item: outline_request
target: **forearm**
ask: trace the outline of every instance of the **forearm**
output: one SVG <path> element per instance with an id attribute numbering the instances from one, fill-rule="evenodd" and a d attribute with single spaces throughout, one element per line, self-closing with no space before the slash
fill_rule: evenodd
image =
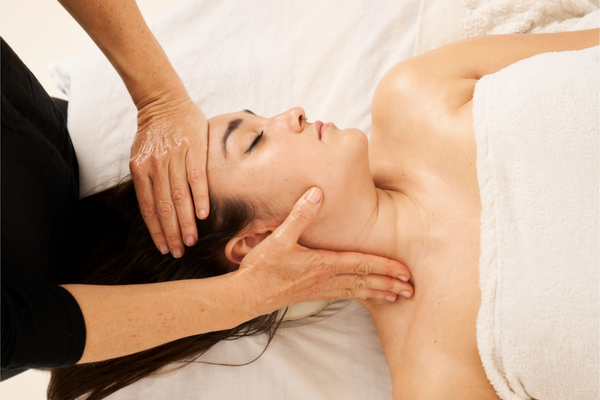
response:
<path id="1" fill-rule="evenodd" d="M 203 333 L 232 328 L 254 317 L 244 310 L 244 300 L 240 290 L 233 290 L 237 287 L 235 274 L 199 280 L 190 280 L 141 285 L 116 286 L 70 285 L 63 286 L 75 297 L 83 313 L 86 327 L 86 342 L 83 355 L 79 363 L 94 362 L 123 356 L 145 350 L 182 338 Z"/>
<path id="2" fill-rule="evenodd" d="M 165 95 L 187 95 L 185 88 L 160 45 L 146 24 L 134 0 L 58 0 L 83 28 L 108 58 L 123 80 L 138 110 L 154 100 Z"/>

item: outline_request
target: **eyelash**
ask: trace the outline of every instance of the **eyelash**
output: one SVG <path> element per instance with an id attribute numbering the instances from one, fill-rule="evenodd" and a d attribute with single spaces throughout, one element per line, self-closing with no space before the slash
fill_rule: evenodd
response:
<path id="1" fill-rule="evenodd" d="M 257 136 L 253 141 L 248 149 L 245 153 L 246 154 L 250 152 L 258 143 L 262 138 L 264 133 L 265 132 L 261 131 L 260 135 Z"/>

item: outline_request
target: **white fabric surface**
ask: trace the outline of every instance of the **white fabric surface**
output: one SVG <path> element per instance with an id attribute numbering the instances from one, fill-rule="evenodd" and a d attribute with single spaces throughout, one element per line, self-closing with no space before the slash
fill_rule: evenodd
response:
<path id="1" fill-rule="evenodd" d="M 373 92 L 382 75 L 396 63 L 413 56 L 419 0 L 390 1 L 386 0 L 304 0 L 257 0 L 249 1 L 187 0 L 149 25 L 186 85 L 190 94 L 208 116 L 247 108 L 262 116 L 271 116 L 298 105 L 305 108 L 309 120 L 333 121 L 340 127 L 358 127 L 368 134 L 370 130 L 370 105 Z M 317 316 L 284 323 L 267 352 L 256 362 L 244 367 L 228 367 L 194 364 L 163 377 L 146 379 L 113 395 L 112 399 L 328 399 L 390 399 L 391 381 L 380 343 L 368 313 L 354 301 L 341 313 L 340 302 L 334 302 Z M 136 128 L 135 108 L 121 80 L 98 49 L 51 64 L 49 70 L 57 86 L 69 97 L 68 124 L 80 165 L 81 195 L 86 196 L 113 185 L 128 174 L 129 151 Z M 251 360 L 264 348 L 265 336 L 221 343 L 202 359 L 233 363 Z M 323 302 L 292 307 L 286 317 L 296 319 L 320 311 Z M 321 318 L 339 311 L 335 318 Z"/>
<path id="2" fill-rule="evenodd" d="M 347 299 L 333 302 L 322 312 L 317 315 L 298 321 L 293 321 L 283 324 L 265 353 L 253 363 L 245 366 L 220 366 L 197 363 L 191 364 L 178 371 L 145 379 L 127 387 L 107 398 L 111 400 L 162 400 L 166 399 L 223 400 L 337 400 L 391 400 L 391 379 L 378 337 L 368 312 L 355 301 Z M 232 364 L 248 362 L 260 354 L 266 343 L 264 335 L 234 341 L 220 342 L 203 357 L 203 361 Z"/>
<path id="3" fill-rule="evenodd" d="M 599 395 L 599 203 L 599 143 L 600 47 L 580 51 L 542 54 L 516 63 L 495 74 L 484 77 L 476 85 L 473 103 L 473 116 L 477 153 L 477 167 L 482 206 L 480 277 L 482 300 L 477 323 L 477 338 L 480 355 L 487 375 L 503 400 L 531 399 L 597 399 Z"/>
<path id="4" fill-rule="evenodd" d="M 420 9 L 418 33 L 415 46 L 415 56 L 460 39 L 491 34 L 536 33 L 547 33 L 568 31 L 585 15 L 599 8 L 599 0 L 436 0 L 422 0 Z"/>

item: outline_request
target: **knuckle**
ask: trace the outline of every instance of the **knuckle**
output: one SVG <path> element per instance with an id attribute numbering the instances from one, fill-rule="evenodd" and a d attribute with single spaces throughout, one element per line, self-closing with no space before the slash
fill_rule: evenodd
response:
<path id="1" fill-rule="evenodd" d="M 363 257 L 359 262 L 356 267 L 356 273 L 360 275 L 368 275 L 370 272 L 369 264 L 368 264 L 367 260 Z"/>
<path id="2" fill-rule="evenodd" d="M 140 207 L 140 212 L 143 218 L 146 219 L 150 219 L 156 216 L 156 210 L 154 206 L 148 205 L 144 205 Z"/>
<path id="3" fill-rule="evenodd" d="M 343 289 L 342 291 L 341 289 L 340 296 L 342 298 L 349 298 L 354 297 L 354 291 L 350 289 Z"/>
<path id="4" fill-rule="evenodd" d="M 188 174 L 188 179 L 190 183 L 199 183 L 203 181 L 204 179 L 204 171 L 200 169 L 191 169 Z"/>
<path id="5" fill-rule="evenodd" d="M 154 242 L 157 243 L 162 242 L 163 237 L 164 238 L 162 230 L 160 230 L 160 231 L 152 233 L 151 232 L 151 237 Z"/>
<path id="6" fill-rule="evenodd" d="M 130 163 L 130 173 L 131 177 L 134 182 L 141 181 L 144 175 L 142 167 L 140 166 L 136 163 Z"/>
<path id="7" fill-rule="evenodd" d="M 172 197 L 175 203 L 183 203 L 186 199 L 186 193 L 183 189 L 179 188 L 175 188 L 172 193 Z"/>
<path id="8" fill-rule="evenodd" d="M 131 159 L 129 163 L 129 166 L 132 176 L 134 175 L 138 175 L 141 168 L 139 164 L 133 159 Z"/>
<path id="9" fill-rule="evenodd" d="M 177 233 L 166 234 L 166 239 L 168 243 L 178 243 L 180 239 L 180 237 Z"/>
<path id="10" fill-rule="evenodd" d="M 188 221 L 184 221 L 186 222 L 181 222 L 180 225 L 182 229 L 182 230 L 186 231 L 190 231 L 192 228 L 196 227 L 196 224 L 192 222 Z"/>
<path id="11" fill-rule="evenodd" d="M 171 203 L 167 201 L 162 200 L 157 203 L 157 212 L 160 217 L 165 218 L 169 217 L 172 215 L 173 211 L 173 207 Z"/>
<path id="12" fill-rule="evenodd" d="M 356 277 L 353 284 L 353 288 L 356 289 L 363 289 L 367 288 L 367 283 L 364 277 L 362 276 L 358 276 L 360 277 Z"/>
<path id="13" fill-rule="evenodd" d="M 307 221 L 311 221 L 312 217 L 311 213 L 306 210 L 302 208 L 295 208 L 292 214 L 293 218 L 299 221 L 305 222 Z"/>
<path id="14" fill-rule="evenodd" d="M 149 159 L 151 165 L 156 168 L 157 167 L 161 166 L 163 161 L 162 153 L 158 151 L 155 151 L 151 153 Z"/>

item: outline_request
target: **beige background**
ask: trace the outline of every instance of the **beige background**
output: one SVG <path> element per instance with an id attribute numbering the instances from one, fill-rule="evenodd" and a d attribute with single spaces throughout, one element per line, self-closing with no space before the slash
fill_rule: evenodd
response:
<path id="1" fill-rule="evenodd" d="M 52 97 L 67 98 L 55 86 L 46 69 L 53 60 L 63 58 L 83 52 L 94 47 L 93 42 L 76 22 L 69 15 L 56 0 L 0 0 L 0 33 L 5 40 L 30 69 Z M 5 400 L 37 400 L 45 399 L 45 393 L 49 378 L 49 374 L 41 371 L 30 370 L 0 384 L 0 399 Z M 138 0 L 138 4 L 146 21 L 150 21 L 183 0 Z"/>

